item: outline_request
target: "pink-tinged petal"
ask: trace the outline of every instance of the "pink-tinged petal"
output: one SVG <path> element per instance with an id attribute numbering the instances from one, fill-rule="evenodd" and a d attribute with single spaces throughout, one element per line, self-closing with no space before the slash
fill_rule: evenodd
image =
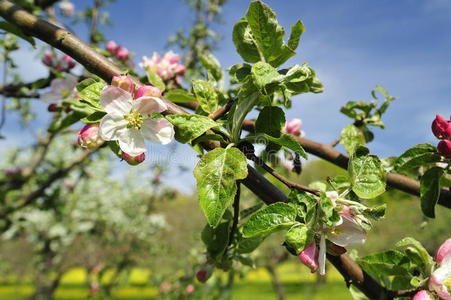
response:
<path id="1" fill-rule="evenodd" d="M 102 119 L 99 126 L 99 133 L 102 139 L 107 141 L 112 140 L 117 140 L 123 135 L 125 131 L 130 130 L 127 127 L 128 123 L 122 115 L 114 114 L 106 114 Z"/>
<path id="2" fill-rule="evenodd" d="M 443 259 L 446 255 L 451 254 L 451 238 L 448 238 L 437 250 L 435 256 L 435 260 L 438 265 L 440 265 Z"/>
<path id="3" fill-rule="evenodd" d="M 439 296 L 440 297 L 444 299 L 451 299 L 450 290 L 449 292 L 447 285 L 445 284 L 451 282 L 451 263 L 449 264 L 444 264 L 444 261 L 442 261 L 442 265 L 431 274 L 429 281 L 429 289 L 432 290 L 436 291 Z"/>
<path id="4" fill-rule="evenodd" d="M 420 290 L 422 291 L 417 292 L 413 298 L 413 300 L 434 300 L 434 298 L 431 293 L 425 290 Z"/>
<path id="5" fill-rule="evenodd" d="M 159 98 L 155 97 L 144 96 L 137 99 L 133 102 L 133 109 L 138 112 L 144 115 L 154 113 L 160 113 L 168 109 L 167 108 L 166 104 Z"/>
<path id="6" fill-rule="evenodd" d="M 299 253 L 298 257 L 299 257 L 303 264 L 310 268 L 311 272 L 313 273 L 317 271 L 319 267 L 319 259 L 318 261 L 319 256 L 319 252 L 316 246 L 316 245 L 315 241 L 312 241 L 312 243 Z"/>
<path id="7" fill-rule="evenodd" d="M 113 41 L 108 41 L 106 45 L 106 50 L 111 53 L 115 53 L 116 52 L 117 44 Z"/>
<path id="8" fill-rule="evenodd" d="M 325 235 L 323 234 L 321 234 L 320 245 L 318 261 L 319 259 L 319 265 L 320 275 L 325 275 L 326 254 L 326 246 Z"/>
<path id="9" fill-rule="evenodd" d="M 144 139 L 140 131 L 137 130 L 132 128 L 128 128 L 128 130 L 119 132 L 121 133 L 121 134 L 118 140 L 119 142 L 119 146 L 122 151 L 132 156 L 137 156 L 145 152 L 146 150 L 144 142 Z"/>
<path id="10" fill-rule="evenodd" d="M 438 143 L 437 148 L 438 152 L 443 156 L 446 158 L 451 158 L 451 141 L 449 140 L 442 140 Z"/>
<path id="11" fill-rule="evenodd" d="M 357 223 L 351 218 L 345 215 L 342 215 L 343 223 L 340 225 L 335 227 L 333 231 L 329 231 L 327 238 L 332 242 L 340 246 L 344 247 L 348 245 L 352 245 L 361 244 L 365 242 L 366 238 L 366 233 L 364 229 Z"/>
<path id="12" fill-rule="evenodd" d="M 164 144 L 168 144 L 173 140 L 174 134 L 174 128 L 172 124 L 164 118 L 158 119 L 148 119 L 144 120 L 141 129 L 141 131 L 145 139 L 155 143 Z"/>
<path id="13" fill-rule="evenodd" d="M 440 139 L 445 138 L 443 139 L 451 138 L 451 122 L 444 119 L 444 118 L 437 114 L 431 126 L 433 134 L 438 138 Z"/>
<path id="14" fill-rule="evenodd" d="M 141 155 L 133 156 L 132 156 L 124 152 L 122 152 L 122 156 L 123 160 L 125 160 L 128 164 L 133 165 L 137 165 L 143 162 L 145 159 L 146 158 L 145 153 L 139 154 Z"/>
<path id="15" fill-rule="evenodd" d="M 134 98 L 136 99 L 140 98 L 144 96 L 157 97 L 161 97 L 162 93 L 160 89 L 156 87 L 148 85 L 144 86 L 142 86 L 137 89 L 135 93 Z"/>
<path id="16" fill-rule="evenodd" d="M 336 191 L 327 191 L 326 193 L 326 197 L 330 199 L 334 205 L 334 207 L 336 203 L 335 203 L 338 198 L 339 195 L 338 194 Z"/>
<path id="17" fill-rule="evenodd" d="M 133 83 L 130 78 L 131 77 L 125 76 L 113 76 L 111 83 L 111 85 L 118 87 L 132 94 L 134 89 L 134 87 Z"/>
<path id="18" fill-rule="evenodd" d="M 125 91 L 120 88 L 113 86 L 106 86 L 102 91 L 100 95 L 100 102 L 105 111 L 109 114 L 111 113 L 124 115 L 129 113 L 132 107 L 132 98 L 131 94 Z"/>
<path id="19" fill-rule="evenodd" d="M 301 134 L 300 129 L 302 125 L 302 121 L 300 119 L 294 118 L 286 123 L 284 129 L 286 133 L 299 136 Z"/>

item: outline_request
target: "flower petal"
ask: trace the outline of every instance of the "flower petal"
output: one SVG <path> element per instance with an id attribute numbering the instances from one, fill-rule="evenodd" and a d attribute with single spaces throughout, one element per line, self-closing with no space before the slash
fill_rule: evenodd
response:
<path id="1" fill-rule="evenodd" d="M 40 99 L 45 102 L 53 104 L 51 103 L 53 103 L 57 104 L 62 101 L 62 98 L 60 94 L 53 91 L 49 91 L 49 92 L 44 93 L 40 95 Z"/>
<path id="2" fill-rule="evenodd" d="M 321 234 L 319 254 L 318 261 L 319 259 L 319 263 L 320 275 L 325 275 L 326 254 L 326 248 L 325 235 L 323 234 Z"/>
<path id="3" fill-rule="evenodd" d="M 132 98 L 131 94 L 115 86 L 106 86 L 102 91 L 100 95 L 100 102 L 105 111 L 110 114 L 111 113 L 117 114 L 124 115 L 129 113 L 132 107 Z"/>
<path id="4" fill-rule="evenodd" d="M 425 290 L 419 290 L 421 291 L 417 292 L 413 298 L 413 300 L 434 300 L 434 298 L 431 293 Z"/>
<path id="5" fill-rule="evenodd" d="M 112 114 L 106 114 L 102 119 L 99 126 L 99 133 L 102 139 L 109 141 L 110 140 L 118 140 L 124 133 L 122 132 L 130 129 L 126 127 L 128 123 L 122 115 Z"/>
<path id="6" fill-rule="evenodd" d="M 77 85 L 78 79 L 77 77 L 71 74 L 69 74 L 66 76 L 65 83 L 65 87 L 70 91 L 72 91 L 75 87 Z"/>
<path id="7" fill-rule="evenodd" d="M 144 96 L 137 99 L 133 102 L 133 109 L 137 111 L 142 114 L 160 113 L 166 110 L 167 110 L 167 106 L 160 98 L 147 96 Z"/>
<path id="8" fill-rule="evenodd" d="M 340 246 L 344 247 L 350 245 L 361 244 L 365 242 L 366 238 L 366 231 L 362 228 L 348 216 L 342 215 L 343 223 L 340 225 L 335 227 L 334 231 L 328 233 L 327 238 L 332 242 Z"/>
<path id="9" fill-rule="evenodd" d="M 171 142 L 174 136 L 174 128 L 172 124 L 164 118 L 158 119 L 148 119 L 144 120 L 141 129 L 143 135 L 145 139 L 155 143 L 163 144 L 167 144 Z"/>
<path id="10" fill-rule="evenodd" d="M 137 130 L 132 128 L 126 128 L 129 129 L 120 133 L 122 133 L 120 137 L 119 138 L 119 146 L 123 152 L 125 152 L 130 155 L 133 156 L 137 156 L 145 152 L 146 150 L 144 142 L 144 139 L 140 131 Z"/>
<path id="11" fill-rule="evenodd" d="M 451 238 L 449 238 L 438 248 L 436 253 L 435 256 L 435 260 L 438 265 L 440 265 L 445 256 L 447 256 L 451 254 Z M 450 257 L 451 259 L 451 256 Z"/>

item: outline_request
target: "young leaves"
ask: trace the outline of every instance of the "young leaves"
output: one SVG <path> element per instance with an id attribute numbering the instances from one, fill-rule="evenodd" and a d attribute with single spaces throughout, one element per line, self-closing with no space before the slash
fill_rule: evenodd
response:
<path id="1" fill-rule="evenodd" d="M 259 133 L 264 133 L 274 137 L 280 137 L 282 128 L 285 124 L 285 115 L 282 109 L 278 107 L 268 106 L 263 108 L 258 117 L 255 123 L 255 131 Z"/>
<path id="2" fill-rule="evenodd" d="M 348 154 L 352 154 L 356 146 L 361 145 L 365 145 L 365 139 L 364 135 L 361 130 L 354 125 L 352 124 L 351 124 L 344 127 L 341 133 L 340 142 L 342 144 L 343 144 Z"/>
<path id="3" fill-rule="evenodd" d="M 303 224 L 298 225 L 300 226 L 294 226 L 287 232 L 286 237 L 286 242 L 287 246 L 293 250 L 297 254 L 298 254 L 308 246 L 313 240 L 314 236 L 314 232 L 306 226 Z"/>
<path id="4" fill-rule="evenodd" d="M 210 114 L 214 112 L 218 109 L 218 97 L 214 88 L 211 83 L 206 81 L 200 80 L 194 80 L 192 84 L 194 93 L 200 105 L 204 111 Z"/>
<path id="5" fill-rule="evenodd" d="M 424 215 L 431 218 L 435 218 L 435 214 L 434 209 L 440 195 L 440 179 L 444 173 L 444 169 L 437 167 L 432 167 L 425 172 L 420 181 L 420 191 L 421 209 Z"/>
<path id="6" fill-rule="evenodd" d="M 195 102 L 197 100 L 195 96 L 191 93 L 185 90 L 181 89 L 177 89 L 175 90 L 171 90 L 164 94 L 164 97 L 171 101 L 175 103 L 191 102 Z"/>
<path id="7" fill-rule="evenodd" d="M 154 86 L 158 88 L 159 88 L 163 93 L 166 88 L 166 87 L 163 81 L 160 76 L 148 68 L 146 69 L 147 77 L 148 81 Z"/>
<path id="8" fill-rule="evenodd" d="M 296 223 L 295 219 L 297 214 L 296 209 L 288 204 L 279 202 L 272 204 L 261 210 L 252 215 L 247 222 L 243 225 L 243 236 L 247 238 L 252 237 L 258 235 L 267 235 L 279 231 L 288 229 Z"/>
<path id="9" fill-rule="evenodd" d="M 349 161 L 348 168 L 349 177 L 352 185 L 352 189 L 357 196 L 364 199 L 370 199 L 382 194 L 385 190 L 385 173 L 377 156 L 372 155 L 368 155 L 369 151 L 368 149 L 362 146 L 358 146 L 355 150 Z"/>
<path id="10" fill-rule="evenodd" d="M 247 162 L 243 153 L 236 148 L 230 148 L 226 149 L 218 148 L 209 152 L 203 156 L 194 169 L 194 175 L 197 180 L 197 186 L 200 204 L 203 210 L 208 222 L 212 227 L 216 227 L 219 223 L 223 214 L 227 208 L 233 201 L 237 189 L 236 184 L 236 180 L 247 178 Z"/>
<path id="11" fill-rule="evenodd" d="M 409 149 L 396 159 L 394 166 L 396 172 L 404 173 L 418 167 L 427 165 L 431 163 L 437 162 L 441 160 L 441 156 L 437 152 L 437 148 L 427 143 L 423 143 L 415 146 Z"/>
<path id="12" fill-rule="evenodd" d="M 177 129 L 175 133 L 175 139 L 181 143 L 188 143 L 195 139 L 211 128 L 219 126 L 216 122 L 206 116 L 196 115 L 178 114 L 166 116 L 166 119 L 174 125 Z"/>

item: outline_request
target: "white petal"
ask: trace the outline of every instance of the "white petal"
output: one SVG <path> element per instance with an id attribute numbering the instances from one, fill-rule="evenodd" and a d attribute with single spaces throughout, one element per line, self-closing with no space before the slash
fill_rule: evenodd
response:
<path id="1" fill-rule="evenodd" d="M 167 144 L 171 142 L 174 136 L 174 128 L 172 124 L 164 118 L 158 119 L 148 119 L 144 120 L 141 129 L 143 135 L 145 139 L 155 143 L 163 144 Z"/>
<path id="2" fill-rule="evenodd" d="M 319 261 L 319 265 L 320 275 L 325 275 L 326 254 L 326 245 L 325 236 L 326 235 L 322 234 L 321 235 L 319 254 L 319 258 L 318 256 Z"/>
<path id="3" fill-rule="evenodd" d="M 136 156 L 141 154 L 145 152 L 146 150 L 144 142 L 144 139 L 142 135 L 138 130 L 131 128 L 126 128 L 129 130 L 124 131 L 122 135 L 119 138 L 119 146 L 123 152 L 125 152 L 130 155 L 132 156 Z"/>
<path id="4" fill-rule="evenodd" d="M 77 84 L 78 80 L 79 79 L 75 76 L 71 74 L 69 74 L 66 76 L 65 83 L 65 87 L 70 91 L 72 91 Z"/>
<path id="5" fill-rule="evenodd" d="M 49 91 L 51 92 L 47 92 L 41 95 L 40 94 L 40 99 L 48 103 L 54 103 L 56 104 L 62 101 L 62 98 L 60 94 L 58 93 L 53 92 L 55 91 Z"/>
<path id="6" fill-rule="evenodd" d="M 55 92 L 56 93 L 60 94 L 60 92 L 61 90 L 66 88 L 66 81 L 63 79 L 54 79 L 53 81 L 52 79 L 50 86 L 51 86 L 51 90 Z"/>
<path id="7" fill-rule="evenodd" d="M 361 244 L 365 242 L 366 238 L 366 232 L 356 223 L 350 220 L 350 218 L 346 216 L 342 216 L 343 224 L 336 226 L 334 232 L 329 232 L 327 237 L 333 243 L 338 245 L 344 247 L 348 245 L 352 245 Z"/>
<path id="8" fill-rule="evenodd" d="M 133 102 L 133 109 L 143 114 L 160 113 L 166 110 L 167 110 L 167 106 L 160 98 L 147 96 L 144 96 L 137 99 Z"/>
<path id="9" fill-rule="evenodd" d="M 107 113 L 112 113 L 124 115 L 129 113 L 132 107 L 132 98 L 131 94 L 115 86 L 106 86 L 102 91 L 100 95 L 100 102 L 102 106 Z"/>
<path id="10" fill-rule="evenodd" d="M 112 114 L 106 114 L 102 119 L 99 126 L 99 133 L 102 139 L 109 141 L 110 140 L 118 140 L 124 133 L 123 131 L 129 130 L 127 127 L 128 122 L 124 118 L 122 115 Z"/>

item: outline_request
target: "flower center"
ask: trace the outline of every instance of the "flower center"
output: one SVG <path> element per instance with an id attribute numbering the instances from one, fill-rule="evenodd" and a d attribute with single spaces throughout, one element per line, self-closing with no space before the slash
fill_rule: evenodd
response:
<path id="1" fill-rule="evenodd" d="M 137 129 L 135 130 L 139 130 L 141 127 L 143 123 L 144 118 L 143 117 L 141 114 L 133 110 L 131 110 L 129 114 L 125 115 L 124 117 L 128 122 L 128 123 L 127 127 Z"/>
<path id="2" fill-rule="evenodd" d="M 451 277 L 449 277 L 445 279 L 443 283 L 449 292 L 450 290 L 451 292 Z"/>
<path id="3" fill-rule="evenodd" d="M 70 94 L 69 90 L 65 88 L 64 87 L 61 91 L 61 94 L 63 98 L 67 98 Z"/>
<path id="4" fill-rule="evenodd" d="M 342 228 L 334 227 L 332 228 L 331 228 L 329 232 L 334 235 L 337 236 L 338 236 L 342 233 L 344 233 L 344 230 Z"/>

